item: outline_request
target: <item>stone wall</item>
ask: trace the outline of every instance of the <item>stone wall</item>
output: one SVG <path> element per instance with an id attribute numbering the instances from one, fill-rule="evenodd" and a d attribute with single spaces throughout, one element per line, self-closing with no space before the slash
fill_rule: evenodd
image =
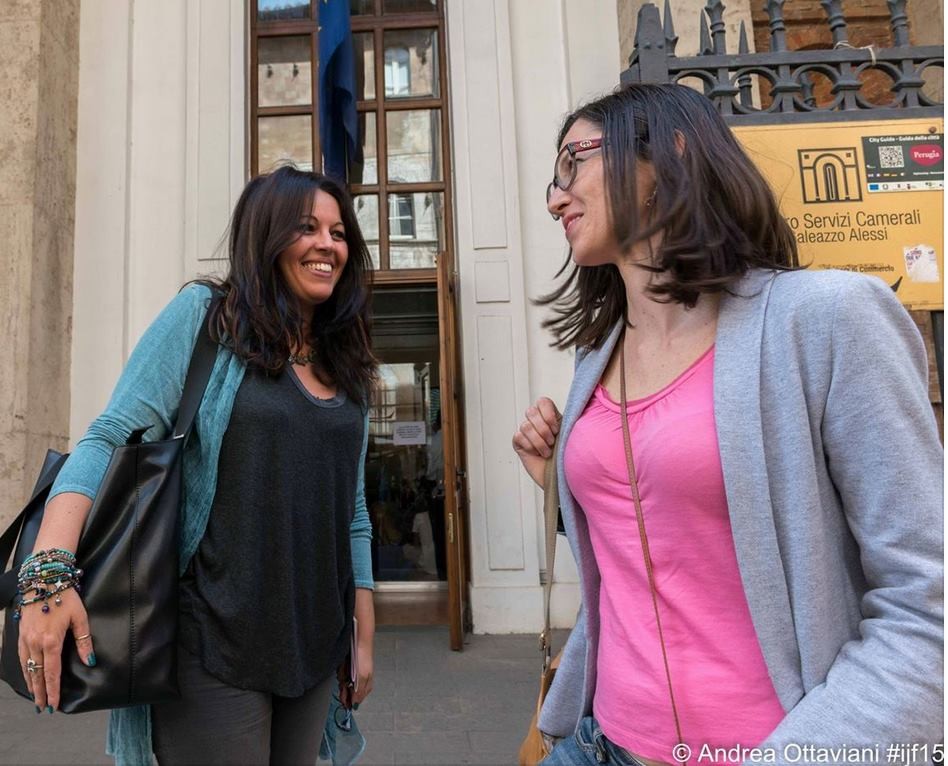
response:
<path id="1" fill-rule="evenodd" d="M 77 117 L 79 0 L 0 0 L 0 99 L 0 289 L 0 347 L 4 352 L 4 362 L 0 367 L 0 527 L 4 527 L 22 506 L 48 446 L 65 449 L 68 441 L 69 413 L 73 235 L 75 198 L 76 122 Z"/>

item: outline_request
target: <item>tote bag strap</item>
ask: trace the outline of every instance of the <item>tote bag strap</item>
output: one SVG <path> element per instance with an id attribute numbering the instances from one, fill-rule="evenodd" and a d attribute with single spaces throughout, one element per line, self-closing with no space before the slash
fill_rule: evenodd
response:
<path id="1" fill-rule="evenodd" d="M 21 529 L 29 513 L 33 512 L 33 507 L 38 498 L 48 492 L 68 456 L 51 451 L 47 458 L 31 497 L 22 510 L 0 537 L 0 570 L 4 569 L 12 554 Z M 17 591 L 17 571 L 9 570 L 0 574 L 0 609 L 4 608 L 11 603 Z"/>
<path id="2" fill-rule="evenodd" d="M 544 520 L 546 551 L 546 577 L 543 587 L 544 611 L 544 627 L 540 637 L 540 650 L 542 654 L 542 668 L 544 672 L 550 667 L 552 651 L 551 630 L 551 597 L 555 558 L 557 523 L 559 508 L 556 459 L 556 443 L 554 442 L 553 453 L 545 464 L 544 479 Z"/>
<path id="3" fill-rule="evenodd" d="M 50 489 L 55 479 L 66 460 L 68 455 L 49 450 L 47 457 L 31 496 L 20 513 L 0 537 L 0 566 L 4 566 L 13 550 L 21 524 L 30 508 L 36 500 Z"/>
<path id="4" fill-rule="evenodd" d="M 196 415 L 216 359 L 217 343 L 210 337 L 209 320 L 223 296 L 216 292 L 210 303 L 191 357 L 174 432 L 175 439 L 187 435 Z M 0 569 L 5 568 L 14 548 L 27 515 L 32 512 L 35 501 L 48 492 L 68 456 L 50 452 L 47 457 L 29 501 L 0 537 Z M 0 575 L 0 607 L 6 605 L 15 595 L 17 573 L 11 570 Z"/>
<path id="5" fill-rule="evenodd" d="M 646 531 L 633 457 L 627 411 L 626 377 L 625 370 L 625 331 L 620 337 L 620 372 L 621 414 L 623 437 L 628 475 L 633 499 L 644 561 L 662 654 L 665 674 L 678 743 L 683 743 L 680 721 L 674 694 L 662 624 L 659 609 L 656 585 Z M 676 755 L 676 761 L 682 762 Z"/>
<path id="6" fill-rule="evenodd" d="M 201 403 L 216 359 L 218 344 L 211 336 L 210 327 L 210 320 L 216 313 L 217 308 L 223 298 L 222 294 L 215 291 L 202 324 L 202 330 L 198 335 L 189 365 L 173 434 L 174 438 L 180 438 L 188 435 Z"/>

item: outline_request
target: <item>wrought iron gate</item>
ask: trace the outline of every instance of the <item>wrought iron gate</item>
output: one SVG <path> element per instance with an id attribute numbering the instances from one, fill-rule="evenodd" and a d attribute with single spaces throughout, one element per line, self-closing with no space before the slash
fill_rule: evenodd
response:
<path id="1" fill-rule="evenodd" d="M 764 4 L 769 19 L 771 50 L 750 54 L 745 23 L 741 23 L 737 54 L 727 54 L 723 0 L 708 0 L 700 16 L 700 50 L 696 56 L 680 57 L 676 55 L 677 38 L 669 2 L 665 1 L 664 24 L 655 5 L 647 2 L 639 11 L 634 48 L 628 67 L 621 75 L 621 82 L 673 83 L 691 77 L 701 81 L 706 94 L 729 123 L 743 125 L 779 123 L 934 117 L 942 117 L 942 105 L 923 93 L 924 73 L 930 67 L 943 68 L 944 46 L 910 46 L 906 0 L 888 0 L 893 48 L 855 47 L 850 44 L 841 0 L 821 0 L 833 38 L 833 49 L 792 51 L 787 48 L 783 10 L 784 0 L 769 0 Z M 875 105 L 860 94 L 863 84 L 859 77 L 869 70 L 878 70 L 891 78 L 893 99 L 887 105 Z M 818 105 L 813 96 L 811 73 L 831 80 L 833 101 Z M 771 84 L 771 103 L 765 107 L 754 106 L 752 80 L 754 76 Z"/>
<path id="2" fill-rule="evenodd" d="M 699 13 L 700 48 L 696 56 L 679 57 L 676 53 L 677 41 L 669 0 L 665 1 L 663 19 L 657 6 L 649 2 L 639 9 L 634 45 L 628 68 L 621 73 L 621 83 L 698 83 L 730 126 L 943 117 L 943 104 L 924 92 L 924 74 L 930 67 L 944 68 L 944 46 L 910 46 L 907 0 L 887 0 L 893 45 L 889 48 L 855 47 L 850 43 L 841 0 L 820 0 L 834 41 L 831 49 L 789 51 L 783 9 L 786 0 L 768 0 L 763 4 L 769 20 L 770 51 L 750 53 L 745 23 L 741 22 L 737 54 L 727 52 L 723 0 L 708 0 Z M 884 105 L 874 103 L 861 93 L 864 83 L 861 77 L 873 70 L 881 72 L 891 80 L 891 99 Z M 943 310 L 930 313 L 940 401 L 943 394 Z M 828 99 L 818 104 L 811 77 L 824 77 L 830 84 Z M 754 77 L 761 92 L 768 83 L 769 91 L 755 94 Z"/>

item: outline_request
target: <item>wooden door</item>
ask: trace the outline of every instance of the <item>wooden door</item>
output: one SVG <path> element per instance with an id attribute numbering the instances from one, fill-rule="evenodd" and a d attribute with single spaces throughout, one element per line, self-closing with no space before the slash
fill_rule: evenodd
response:
<path id="1" fill-rule="evenodd" d="M 450 639 L 451 649 L 458 651 L 462 650 L 464 633 L 470 629 L 470 609 L 468 601 L 467 530 L 467 499 L 464 463 L 462 411 L 459 382 L 460 360 L 456 322 L 456 300 L 454 275 L 450 270 L 449 258 L 442 254 L 437 262 L 440 360 L 441 407 L 443 436 L 445 499 L 444 503 Z"/>

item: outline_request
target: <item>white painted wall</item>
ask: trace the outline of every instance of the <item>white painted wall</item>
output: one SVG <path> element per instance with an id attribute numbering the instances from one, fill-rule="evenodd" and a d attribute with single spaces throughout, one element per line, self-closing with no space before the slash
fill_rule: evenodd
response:
<path id="1" fill-rule="evenodd" d="M 477 632 L 537 631 L 541 621 L 542 526 L 540 497 L 510 448 L 510 437 L 527 406 L 543 393 L 563 404 L 572 372 L 572 356 L 551 351 L 539 327 L 542 314 L 528 299 L 548 290 L 566 251 L 561 229 L 545 212 L 542 195 L 551 175 L 555 136 L 564 114 L 581 101 L 611 89 L 618 81 L 620 63 L 615 0 L 447 0 L 460 308 L 469 467 L 473 617 Z M 71 432 L 74 442 L 104 406 L 134 342 L 185 280 L 215 268 L 214 252 L 245 178 L 246 22 L 243 0 L 100 0 L 82 3 Z M 560 541 L 553 617 L 558 625 L 571 626 L 578 604 L 576 577 L 567 546 Z"/>
<path id="2" fill-rule="evenodd" d="M 226 227 L 228 215 L 245 180 L 246 156 L 244 133 L 245 8 L 243 0 L 162 0 L 96 0 L 81 5 L 79 116 L 78 120 L 74 306 L 70 431 L 73 443 L 102 410 L 127 357 L 141 333 L 187 279 L 214 270 L 213 251 Z"/>
<path id="3" fill-rule="evenodd" d="M 572 372 L 572 356 L 551 351 L 539 326 L 543 312 L 529 305 L 529 299 L 551 288 L 552 276 L 567 254 L 561 228 L 546 213 L 542 194 L 551 176 L 557 130 L 566 113 L 582 101 L 611 89 L 618 81 L 620 66 L 615 0 L 484 0 L 476 3 L 448 0 L 447 6 L 456 202 L 457 244 L 469 476 L 472 574 L 471 595 L 476 633 L 537 631 L 541 624 L 542 511 L 540 494 L 522 469 L 510 446 L 511 436 L 528 405 L 543 393 L 563 405 Z M 558 546 L 553 618 L 558 625 L 571 626 L 579 603 L 575 571 L 564 541 Z"/>

